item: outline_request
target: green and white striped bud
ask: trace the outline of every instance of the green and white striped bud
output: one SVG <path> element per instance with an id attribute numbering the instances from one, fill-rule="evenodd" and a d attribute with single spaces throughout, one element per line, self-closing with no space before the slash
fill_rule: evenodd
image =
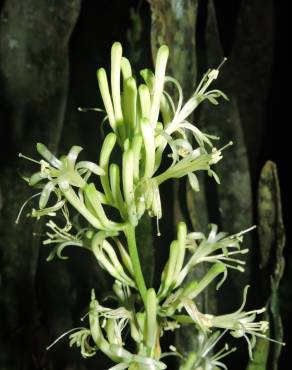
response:
<path id="1" fill-rule="evenodd" d="M 173 273 L 173 279 L 175 283 L 177 281 L 176 280 L 182 268 L 184 260 L 186 247 L 186 242 L 187 230 L 186 225 L 184 222 L 180 222 L 178 225 L 177 240 L 178 247 L 176 264 Z"/>
<path id="2" fill-rule="evenodd" d="M 122 140 L 121 141 L 125 140 L 126 134 L 123 116 L 121 96 L 121 90 L 120 81 L 121 73 L 122 51 L 122 47 L 119 42 L 115 42 L 111 49 L 111 87 L 113 103 L 115 117 L 117 129 Z"/>
<path id="3" fill-rule="evenodd" d="M 139 94 L 139 98 L 141 109 L 141 117 L 148 118 L 149 120 L 150 116 L 151 100 L 151 98 L 149 89 L 146 84 L 141 84 L 138 89 Z"/>
<path id="4" fill-rule="evenodd" d="M 133 158 L 134 161 L 133 166 L 133 170 L 134 182 L 138 182 L 140 178 L 140 162 L 141 154 L 142 142 L 143 140 L 141 135 L 135 135 L 132 142 Z"/>
<path id="5" fill-rule="evenodd" d="M 124 124 L 126 128 L 127 137 L 132 138 L 137 130 L 137 87 L 135 79 L 131 77 L 126 80 L 124 84 L 123 101 L 124 123 Z"/>
<path id="6" fill-rule="evenodd" d="M 120 79 L 121 71 L 122 51 L 122 47 L 120 43 L 119 42 L 115 42 L 112 46 L 111 51 L 111 86 L 113 102 L 115 117 L 117 122 L 121 122 L 123 120 L 123 116 L 121 106 L 121 102 Z"/>
<path id="7" fill-rule="evenodd" d="M 107 199 L 108 199 L 109 203 L 113 203 L 114 202 L 110 187 L 109 180 L 108 170 L 109 166 L 109 162 L 110 156 L 114 147 L 116 143 L 116 135 L 113 133 L 109 133 L 104 139 L 100 154 L 100 158 L 99 165 L 104 171 L 105 175 L 101 177 L 101 183 L 105 194 Z"/>
<path id="8" fill-rule="evenodd" d="M 114 132 L 117 132 L 117 127 L 116 122 L 113 105 L 109 89 L 108 81 L 106 72 L 104 68 L 101 68 L 97 70 L 97 77 L 99 88 L 105 108 L 106 111 L 108 116 L 110 126 Z"/>
<path id="9" fill-rule="evenodd" d="M 167 262 L 162 273 L 161 280 L 161 285 L 158 294 L 158 296 L 160 300 L 164 298 L 170 291 L 175 282 L 174 280 L 175 276 L 174 274 L 178 260 L 179 252 L 179 245 L 177 241 L 176 240 L 171 243 L 170 248 L 169 257 Z"/>
<path id="10" fill-rule="evenodd" d="M 151 178 L 153 174 L 155 166 L 155 149 L 154 130 L 152 126 L 150 125 L 150 121 L 146 118 L 142 118 L 141 123 L 141 130 L 144 143 L 145 153 L 144 164 L 145 162 L 144 178 Z"/>
<path id="11" fill-rule="evenodd" d="M 111 191 L 115 206 L 116 206 L 120 213 L 123 219 L 126 220 L 127 218 L 127 214 L 125 205 L 121 190 L 120 174 L 120 170 L 118 165 L 114 163 L 110 165 L 109 174 Z"/>
<path id="12" fill-rule="evenodd" d="M 89 203 L 91 207 L 94 211 L 95 215 L 99 220 L 102 226 L 102 228 L 100 229 L 112 231 L 113 230 L 121 230 L 123 227 L 123 225 L 114 222 L 109 220 L 106 215 L 104 211 L 103 207 L 99 199 L 99 196 L 94 184 L 90 183 L 91 184 L 86 185 L 84 189 L 85 198 Z"/>
<path id="13" fill-rule="evenodd" d="M 123 79 L 125 82 L 128 78 L 132 77 L 132 72 L 131 65 L 129 61 L 126 57 L 122 57 L 121 62 L 121 67 Z"/>
<path id="14" fill-rule="evenodd" d="M 123 166 L 123 171 L 122 175 L 123 187 L 124 197 L 126 204 L 127 208 L 128 218 L 130 222 L 133 226 L 137 225 L 138 221 L 135 203 L 134 190 L 134 162 L 133 153 L 132 149 L 127 149 L 123 154 L 123 160 L 122 158 Z"/>
<path id="15" fill-rule="evenodd" d="M 161 99 L 163 93 L 165 74 L 166 66 L 169 53 L 169 49 L 166 45 L 162 45 L 159 49 L 157 53 L 155 69 L 155 73 L 153 91 L 153 96 L 150 113 L 150 123 L 152 127 L 156 127 L 156 122 L 157 124 L 160 109 L 160 105 Z"/>
<path id="16" fill-rule="evenodd" d="M 99 305 L 95 297 L 94 291 L 92 289 L 92 296 L 89 311 L 89 319 L 91 335 L 94 342 L 99 349 L 111 359 L 114 361 L 118 361 L 118 357 L 113 354 L 110 349 L 110 346 L 108 342 L 104 337 L 100 326 L 99 319 L 99 314 L 97 309 Z"/>
<path id="17" fill-rule="evenodd" d="M 157 300 L 155 291 L 153 288 L 149 288 L 147 292 L 146 297 L 146 304 L 145 308 L 146 312 L 146 326 L 144 336 L 146 339 L 146 346 L 148 347 L 148 351 L 147 355 L 149 356 L 153 356 L 155 348 L 157 336 Z"/>

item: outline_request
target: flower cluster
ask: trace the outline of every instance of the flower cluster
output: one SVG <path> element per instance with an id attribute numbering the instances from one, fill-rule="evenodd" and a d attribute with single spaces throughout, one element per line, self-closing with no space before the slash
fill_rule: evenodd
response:
<path id="1" fill-rule="evenodd" d="M 110 370 L 146 370 L 167 368 L 161 359 L 170 353 L 161 350 L 160 341 L 165 331 L 178 329 L 182 324 L 194 324 L 202 335 L 198 351 L 183 359 L 181 370 L 201 369 L 205 363 L 210 369 L 225 368 L 220 360 L 232 351 L 225 347 L 214 355 L 212 350 L 222 336 L 219 331 L 212 332 L 213 328 L 224 329 L 236 338 L 243 337 L 247 340 L 250 354 L 257 336 L 265 337 L 267 322 L 255 322 L 255 316 L 264 310 L 242 311 L 246 298 L 245 289 L 243 306 L 234 313 L 220 316 L 199 312 L 195 298 L 220 275 L 224 275 L 217 287 L 223 283 L 230 268 L 243 272 L 244 262 L 238 258 L 249 251 L 240 246 L 245 231 L 231 236 L 221 232 L 217 233 L 217 225 L 212 225 L 208 236 L 198 232 L 187 233 L 186 224 L 182 222 L 178 224 L 177 239 L 171 243 L 168 261 L 163 270 L 159 289 L 146 288 L 137 250 L 135 229 L 140 219 L 145 212 L 159 220 L 162 216 L 160 185 L 170 179 L 187 176 L 193 189 L 199 192 L 199 183 L 195 173 L 204 170 L 219 183 L 219 179 L 212 166 L 222 159 L 222 150 L 231 143 L 220 149 L 214 147 L 213 142 L 217 137 L 202 132 L 187 120 L 203 100 L 218 105 L 217 98 L 226 97 L 220 90 L 208 90 L 210 85 L 218 76 L 219 68 L 208 71 L 203 77 L 196 90 L 185 103 L 181 88 L 177 80 L 165 75 L 169 51 L 165 44 L 158 49 L 154 73 L 148 69 L 141 70 L 142 83 L 138 85 L 129 61 L 122 54 L 122 46 L 116 42 L 111 48 L 111 71 L 109 80 L 104 68 L 97 69 L 97 78 L 109 125 L 107 134 L 103 141 L 98 164 L 87 161 L 76 161 L 82 147 L 73 146 L 67 155 L 58 158 L 43 144 L 37 144 L 37 150 L 43 159 L 35 161 L 41 168 L 27 180 L 29 184 L 42 190 L 31 198 L 39 197 L 38 208 L 32 210 L 31 217 L 48 217 L 45 245 L 55 245 L 47 260 L 57 257 L 64 258 L 63 251 L 66 246 L 78 246 L 91 252 L 99 264 L 114 280 L 113 291 L 115 299 L 111 307 L 105 307 L 97 300 L 93 291 L 89 311 L 89 326 L 70 331 L 70 344 L 79 347 L 83 357 L 92 357 L 99 349 L 117 364 Z M 188 281 L 187 276 L 197 265 L 204 263 L 213 264 L 200 281 Z M 177 90 L 178 101 L 174 102 L 167 90 L 167 84 L 172 84 Z M 136 344 L 136 352 L 127 350 L 129 340 Z M 68 211 L 77 213 L 80 217 L 78 221 L 71 219 Z"/>
<path id="2" fill-rule="evenodd" d="M 103 68 L 98 69 L 97 74 L 98 82 L 111 130 L 104 139 L 100 154 L 99 164 L 83 161 L 75 163 L 82 148 L 78 146 L 72 147 L 68 154 L 59 159 L 52 154 L 45 145 L 38 143 L 37 150 L 43 159 L 39 161 L 40 170 L 29 178 L 29 185 L 43 184 L 39 202 L 39 209 L 33 211 L 33 216 L 39 217 L 57 211 L 63 207 L 65 200 L 72 205 L 89 223 L 93 228 L 101 230 L 121 230 L 126 222 L 136 225 L 146 209 L 151 216 L 161 218 L 162 214 L 159 190 L 159 186 L 168 179 L 188 176 L 193 188 L 199 190 L 198 180 L 193 172 L 205 170 L 218 181 L 218 177 L 211 167 L 222 158 L 221 150 L 214 148 L 211 140 L 218 138 L 203 133 L 187 119 L 202 101 L 206 99 L 217 105 L 217 98 L 225 95 L 217 90 L 206 91 L 212 81 L 217 78 L 218 70 L 212 70 L 207 73 L 190 99 L 183 106 L 183 97 L 180 85 L 175 79 L 164 76 L 169 52 L 165 45 L 160 48 L 157 54 L 155 73 L 147 69 L 140 71 L 145 83 L 137 85 L 128 59 L 122 56 L 122 46 L 118 43 L 114 43 L 111 53 L 111 93 L 106 72 Z M 179 95 L 177 107 L 163 87 L 170 82 L 177 87 Z M 119 211 L 121 218 L 119 223 L 109 220 L 103 205 L 115 208 Z M 170 146 L 172 162 L 166 170 L 160 171 L 160 165 L 167 146 Z M 111 163 L 111 156 L 116 146 L 121 149 L 122 165 Z M 94 182 L 89 182 L 91 174 L 98 175 L 102 188 L 98 191 Z M 52 193 L 56 193 L 57 201 L 53 206 L 45 208 Z M 193 134 L 197 147 L 193 149 L 193 144 L 186 133 L 188 130 Z M 210 147 L 209 153 L 205 146 Z"/>

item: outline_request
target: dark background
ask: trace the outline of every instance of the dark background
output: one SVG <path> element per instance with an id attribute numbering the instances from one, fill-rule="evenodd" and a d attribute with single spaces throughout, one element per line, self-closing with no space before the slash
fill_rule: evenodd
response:
<path id="1" fill-rule="evenodd" d="M 247 220 L 258 224 L 257 191 L 261 169 L 267 160 L 273 160 L 278 168 L 283 205 L 284 220 L 287 225 L 290 181 L 288 177 L 288 117 L 285 113 L 288 102 L 285 84 L 288 73 L 284 65 L 284 8 L 281 2 L 269 0 L 215 0 L 214 5 L 218 34 L 214 32 L 214 20 L 210 23 L 211 1 L 177 0 L 177 10 L 168 8 L 171 1 L 152 1 L 151 6 L 147 1 L 73 0 L 61 2 L 56 0 L 0 0 L 0 120 L 0 270 L 0 369 L 87 369 L 111 367 L 103 356 L 88 360 L 82 360 L 77 350 L 68 348 L 66 339 L 60 342 L 47 353 L 44 348 L 62 332 L 79 325 L 78 320 L 86 310 L 91 286 L 102 294 L 112 286 L 85 252 L 69 250 L 69 261 L 44 262 L 48 252 L 46 247 L 39 248 L 43 224 L 23 218 L 17 228 L 14 223 L 19 207 L 31 193 L 19 176 L 34 171 L 34 166 L 17 158 L 19 151 L 36 158 L 35 142 L 43 142 L 59 153 L 65 152 L 74 144 L 84 146 L 84 158 L 97 160 L 101 141 L 100 126 L 102 115 L 94 112 L 83 113 L 77 111 L 77 107 L 101 107 L 95 75 L 97 66 L 109 67 L 110 46 L 117 40 L 123 44 L 124 52 L 133 63 L 136 73 L 143 67 L 152 66 L 152 52 L 163 37 L 171 49 L 180 48 L 188 51 L 182 57 L 187 58 L 186 69 L 181 70 L 175 61 L 170 61 L 169 72 L 175 75 L 185 87 L 186 95 L 190 93 L 190 87 L 208 67 L 216 67 L 225 55 L 229 61 L 223 68 L 215 87 L 222 88 L 231 98 L 231 104 L 211 113 L 203 107 L 196 118 L 203 129 L 218 131 L 222 144 L 231 138 L 239 144 L 235 149 L 225 153 L 227 172 L 237 165 L 248 180 L 239 180 L 237 198 L 231 197 L 228 191 L 228 181 L 221 177 L 222 187 L 217 191 L 212 184 L 206 183 L 207 212 L 211 221 L 233 233 L 232 220 L 240 225 Z M 273 262 L 264 270 L 259 269 L 259 239 L 253 235 L 250 265 L 245 278 L 232 276 L 233 282 L 221 292 L 224 303 L 217 309 L 235 309 L 241 293 L 234 293 L 234 287 L 253 281 L 249 307 L 264 305 L 270 294 L 269 276 L 273 268 Z M 176 199 L 180 199 L 175 184 L 164 189 L 165 223 L 162 227 L 164 236 L 161 241 L 151 240 L 157 252 L 156 261 L 157 270 L 167 256 L 167 245 L 173 236 L 174 224 L 177 217 Z M 286 268 L 279 292 L 280 305 L 286 342 L 291 321 L 291 250 L 285 247 Z M 228 360 L 231 369 L 246 369 L 247 350 L 243 347 Z M 197 25 L 192 24 L 192 16 L 175 17 L 181 9 L 197 9 Z M 279 369 L 289 369 L 290 351 L 286 347 L 283 351 Z M 230 214 L 224 218 L 218 210 L 222 199 L 230 199 L 226 208 Z M 233 129 L 226 129 L 223 122 L 226 116 L 237 119 Z M 159 24 L 165 22 L 164 34 L 159 36 Z M 188 32 L 193 32 L 194 44 L 187 38 Z M 252 183 L 249 192 L 244 187 L 244 181 Z M 174 35 L 181 35 L 184 39 L 180 45 Z M 245 204 L 249 213 L 240 212 Z M 184 216 L 193 225 L 191 217 Z"/>

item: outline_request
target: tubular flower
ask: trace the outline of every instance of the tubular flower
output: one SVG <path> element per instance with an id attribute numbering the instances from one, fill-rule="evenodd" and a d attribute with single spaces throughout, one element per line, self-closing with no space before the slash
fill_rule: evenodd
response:
<path id="1" fill-rule="evenodd" d="M 202 232 L 193 232 L 188 234 L 186 228 L 186 224 L 182 222 L 178 225 L 177 239 L 171 243 L 170 247 L 169 258 L 162 273 L 161 280 L 161 284 L 158 295 L 161 300 L 172 291 L 180 288 L 191 270 L 198 264 L 204 262 L 213 263 L 214 265 L 206 274 L 204 279 L 199 282 L 195 281 L 189 283 L 184 290 L 181 291 L 181 296 L 185 295 L 185 291 L 192 292 L 192 298 L 194 298 L 194 294 L 198 295 L 200 290 L 212 281 L 217 275 L 222 273 L 223 277 L 217 287 L 218 289 L 226 278 L 228 269 L 231 268 L 243 272 L 245 262 L 235 257 L 238 255 L 243 255 L 248 252 L 247 248 L 241 250 L 240 245 L 243 239 L 243 234 L 255 228 L 253 227 L 233 235 L 228 235 L 224 232 L 217 233 L 218 225 L 210 224 L 211 230 L 207 238 Z"/>
<path id="2" fill-rule="evenodd" d="M 67 201 L 95 228 L 103 230 L 122 229 L 124 225 L 112 222 L 108 219 L 101 204 L 107 202 L 106 196 L 102 193 L 96 190 L 93 184 L 88 184 L 87 181 L 92 173 L 101 177 L 105 175 L 104 169 L 92 162 L 86 161 L 75 162 L 82 148 L 77 146 L 73 146 L 67 155 L 58 159 L 49 151 L 45 145 L 38 143 L 37 148 L 38 152 L 45 159 L 38 162 L 41 167 L 40 171 L 32 175 L 29 180 L 29 185 L 34 186 L 41 186 L 42 190 L 40 194 L 38 211 L 33 208 L 32 217 L 40 217 L 46 215 L 54 215 L 55 212 L 63 208 L 66 201 Z M 55 205 L 45 208 L 52 193 L 56 193 L 57 201 Z M 73 187 L 79 190 L 77 195 Z M 94 205 L 90 204 L 94 199 Z M 21 153 L 20 156 L 25 157 Z"/>
<path id="3" fill-rule="evenodd" d="M 184 299 L 183 304 L 191 319 L 205 332 L 210 330 L 214 327 L 216 328 L 227 329 L 233 337 L 238 338 L 243 337 L 247 340 L 249 355 L 252 360 L 252 350 L 256 342 L 256 336 L 270 340 L 265 334 L 269 327 L 269 323 L 266 321 L 255 321 L 256 315 L 263 313 L 266 309 L 264 308 L 248 311 L 243 311 L 246 301 L 248 286 L 246 286 L 244 290 L 242 304 L 238 310 L 230 314 L 215 316 L 199 312 L 194 302 L 189 299 Z"/>
<path id="4" fill-rule="evenodd" d="M 246 248 L 241 250 L 240 245 L 243 239 L 244 234 L 254 229 L 254 226 L 248 229 L 233 235 L 228 235 L 224 232 L 217 233 L 218 227 L 214 224 L 210 225 L 211 230 L 207 239 L 203 233 L 194 232 L 187 235 L 186 246 L 190 251 L 192 255 L 180 273 L 175 286 L 179 286 L 185 278 L 190 270 L 196 265 L 203 262 L 216 263 L 221 262 L 228 268 L 234 269 L 244 273 L 244 268 L 245 262 L 237 258 L 234 258 L 234 256 L 247 254 L 249 250 Z"/>

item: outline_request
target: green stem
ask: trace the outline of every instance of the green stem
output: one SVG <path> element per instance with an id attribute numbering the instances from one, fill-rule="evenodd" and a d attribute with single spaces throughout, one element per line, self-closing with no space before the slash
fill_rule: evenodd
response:
<path id="1" fill-rule="evenodd" d="M 131 225 L 128 225 L 125 230 L 125 233 L 127 240 L 129 251 L 130 256 L 132 263 L 134 273 L 134 277 L 139 291 L 144 304 L 146 303 L 146 296 L 147 290 L 145 282 L 142 271 L 138 253 L 135 232 L 135 227 Z"/>

